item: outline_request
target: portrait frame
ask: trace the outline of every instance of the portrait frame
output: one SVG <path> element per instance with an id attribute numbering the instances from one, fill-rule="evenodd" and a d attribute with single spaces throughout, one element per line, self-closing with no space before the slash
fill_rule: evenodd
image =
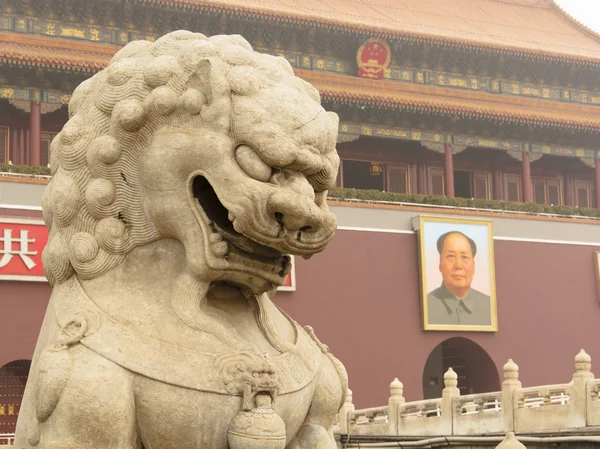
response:
<path id="1" fill-rule="evenodd" d="M 492 219 L 473 219 L 436 216 L 419 216 L 413 219 L 413 225 L 418 235 L 419 257 L 420 301 L 421 308 L 422 328 L 427 331 L 458 331 L 481 332 L 498 332 L 498 327 L 494 248 Z M 474 324 L 452 324 L 431 322 L 428 303 L 428 295 L 442 285 L 441 258 L 437 248 L 437 242 L 440 236 L 451 231 L 461 232 L 477 243 L 477 254 L 474 259 L 475 273 L 470 282 L 482 287 L 480 292 L 469 284 L 469 292 L 473 291 L 486 301 L 489 297 L 489 321 L 486 302 L 482 317 L 486 322 L 480 325 Z"/>

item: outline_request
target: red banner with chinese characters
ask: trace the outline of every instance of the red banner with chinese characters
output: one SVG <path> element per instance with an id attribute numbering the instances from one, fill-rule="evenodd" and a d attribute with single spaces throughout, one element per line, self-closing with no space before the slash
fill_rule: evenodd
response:
<path id="1" fill-rule="evenodd" d="M 48 231 L 42 220 L 9 219 L 0 219 L 0 279 L 9 280 L 45 281 L 42 259 L 42 252 L 48 240 Z"/>
<path id="2" fill-rule="evenodd" d="M 48 241 L 48 232 L 43 220 L 8 219 L 0 218 L 0 280 L 46 281 L 42 261 L 42 253 Z M 296 287 L 295 280 L 295 265 L 294 260 L 292 256 L 292 268 L 284 283 L 279 289 L 283 291 L 295 291 Z"/>
<path id="3" fill-rule="evenodd" d="M 391 51 L 389 45 L 384 41 L 377 39 L 370 39 L 358 49 L 357 55 L 358 75 L 365 78 L 380 79 L 383 77 L 385 71 L 389 66 L 391 58 Z"/>

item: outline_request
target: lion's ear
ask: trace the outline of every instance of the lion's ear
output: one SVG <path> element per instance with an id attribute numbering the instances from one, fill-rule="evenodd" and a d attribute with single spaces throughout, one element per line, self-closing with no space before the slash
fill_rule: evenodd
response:
<path id="1" fill-rule="evenodd" d="M 202 59 L 196 66 L 196 67 L 188 79 L 188 88 L 196 89 L 204 94 L 207 101 L 207 105 L 211 104 L 213 96 L 212 93 L 212 84 L 211 79 L 212 71 L 211 62 L 207 59 Z"/>

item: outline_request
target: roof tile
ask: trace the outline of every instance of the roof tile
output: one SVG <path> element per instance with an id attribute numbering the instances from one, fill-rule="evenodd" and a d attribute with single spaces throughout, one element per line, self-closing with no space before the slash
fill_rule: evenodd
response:
<path id="1" fill-rule="evenodd" d="M 84 42 L 75 42 L 63 39 L 32 36 L 9 33 L 0 33 L 0 60 L 10 64 L 29 65 L 58 68 L 68 68 L 72 70 L 90 72 L 96 72 L 106 67 L 112 56 L 121 47 L 109 45 L 92 44 Z"/>
<path id="2" fill-rule="evenodd" d="M 444 114 L 451 113 L 463 116 L 475 116 L 512 122 L 526 122 L 548 127 L 573 128 L 597 132 L 600 131 L 600 116 L 597 106 L 591 106 L 486 93 L 423 85 L 415 85 L 383 80 L 371 80 L 304 70 L 296 70 L 296 74 L 317 88 L 323 98 L 344 99 L 348 101 L 369 103 L 394 108 L 414 108 Z"/>
<path id="3" fill-rule="evenodd" d="M 382 80 L 372 80 L 337 74 L 296 69 L 296 75 L 311 83 L 320 91 L 323 98 L 338 99 L 382 105 L 394 108 L 412 108 L 426 110 L 442 114 L 451 113 L 464 116 L 473 115 L 490 119 L 500 119 L 508 121 L 519 121 L 554 127 L 583 129 L 596 132 L 600 132 L 600 120 L 599 107 L 542 100 L 424 85 L 412 84 Z M 121 47 L 70 41 L 56 38 L 6 33 L 0 33 L 0 60 L 12 63 L 96 72 L 106 67 L 112 56 Z"/>
<path id="4" fill-rule="evenodd" d="M 570 17 L 551 0 L 138 0 L 145 3 L 228 10 L 233 13 L 252 13 L 263 16 L 305 21 L 398 37 L 404 37 L 451 42 L 461 45 L 473 45 L 498 49 L 503 48 L 521 52 L 586 60 L 591 59 L 600 61 L 600 37 Z"/>

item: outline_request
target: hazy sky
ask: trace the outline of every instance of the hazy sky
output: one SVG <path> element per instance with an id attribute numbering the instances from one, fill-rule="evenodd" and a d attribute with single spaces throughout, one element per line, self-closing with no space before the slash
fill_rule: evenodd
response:
<path id="1" fill-rule="evenodd" d="M 556 3 L 573 17 L 596 32 L 600 34 L 600 0 L 555 0 Z"/>

